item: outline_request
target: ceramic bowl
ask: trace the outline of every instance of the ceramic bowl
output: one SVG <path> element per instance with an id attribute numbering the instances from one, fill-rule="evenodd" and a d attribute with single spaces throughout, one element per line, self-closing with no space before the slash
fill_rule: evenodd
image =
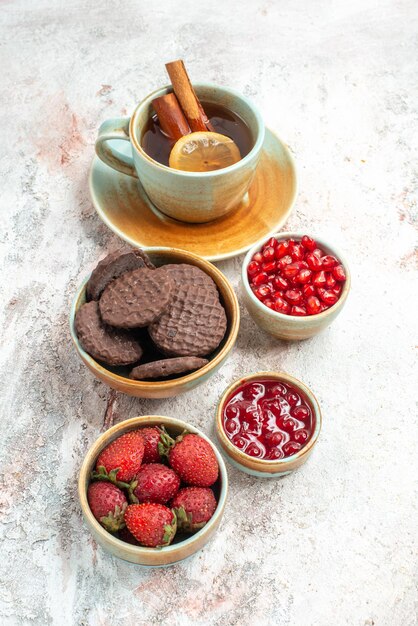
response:
<path id="1" fill-rule="evenodd" d="M 89 276 L 84 280 L 75 297 L 70 311 L 70 328 L 72 340 L 78 354 L 84 363 L 97 378 L 116 390 L 133 396 L 145 398 L 164 398 L 174 396 L 189 390 L 204 382 L 220 368 L 234 346 L 238 332 L 240 319 L 239 306 L 234 290 L 222 272 L 211 263 L 192 253 L 172 248 L 147 248 L 147 253 L 154 264 L 158 266 L 168 263 L 185 263 L 195 265 L 208 274 L 215 282 L 220 293 L 221 302 L 225 308 L 228 322 L 226 334 L 220 345 L 212 355 L 208 364 L 198 370 L 179 377 L 161 381 L 135 381 L 128 378 L 129 368 L 111 368 L 101 364 L 83 350 L 75 331 L 75 315 L 80 306 L 86 302 L 85 291 Z"/>
<path id="2" fill-rule="evenodd" d="M 345 304 L 351 285 L 351 278 L 348 265 L 344 257 L 335 247 L 330 245 L 320 237 L 313 237 L 326 253 L 339 259 L 344 267 L 347 278 L 344 284 L 339 300 L 333 306 L 319 314 L 303 317 L 286 315 L 272 310 L 267 307 L 255 296 L 250 287 L 247 275 L 247 266 L 256 252 L 261 250 L 267 239 L 260 242 L 249 250 L 243 262 L 241 280 L 241 290 L 246 308 L 258 326 L 268 333 L 280 339 L 287 340 L 299 340 L 306 339 L 315 335 L 326 328 L 338 316 Z M 273 235 L 279 242 L 290 238 L 300 240 L 305 233 L 282 232 Z"/>
<path id="3" fill-rule="evenodd" d="M 316 444 L 321 430 L 322 418 L 318 401 L 310 389 L 303 383 L 294 377 L 282 372 L 265 371 L 245 376 L 231 384 L 224 392 L 218 404 L 216 415 L 216 431 L 223 453 L 231 464 L 242 471 L 257 477 L 268 478 L 274 478 L 286 475 L 299 467 L 308 459 Z M 315 420 L 315 428 L 310 440 L 295 454 L 285 458 L 272 461 L 254 458 L 246 454 L 233 445 L 224 432 L 222 416 L 225 404 L 232 393 L 240 386 L 250 381 L 255 381 L 261 379 L 287 383 L 296 388 L 310 407 Z"/>
<path id="4" fill-rule="evenodd" d="M 109 553 L 121 559 L 145 566 L 162 566 L 176 563 L 190 556 L 202 548 L 207 543 L 217 530 L 223 515 L 228 491 L 228 479 L 225 464 L 217 449 L 203 432 L 191 425 L 181 420 L 163 416 L 139 416 L 122 422 L 114 426 L 101 435 L 87 452 L 80 471 L 78 486 L 78 491 L 82 512 L 86 523 L 95 540 Z M 210 443 L 218 460 L 219 468 L 219 477 L 213 488 L 218 504 L 214 514 L 207 524 L 194 534 L 176 542 L 176 537 L 170 546 L 159 548 L 150 548 L 128 544 L 107 532 L 94 517 L 88 504 L 87 495 L 87 490 L 90 480 L 90 475 L 99 454 L 108 444 L 126 432 L 142 427 L 156 425 L 164 425 L 169 433 L 173 435 L 178 435 L 185 429 L 202 437 Z"/>

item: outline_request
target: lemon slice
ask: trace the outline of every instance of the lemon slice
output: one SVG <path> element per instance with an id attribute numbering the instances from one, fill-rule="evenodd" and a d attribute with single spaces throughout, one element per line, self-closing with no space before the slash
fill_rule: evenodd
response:
<path id="1" fill-rule="evenodd" d="M 206 172 L 221 169 L 232 165 L 241 159 L 240 151 L 234 141 L 228 137 L 224 135 L 212 132 L 194 132 L 180 138 L 175 144 L 170 154 L 169 161 L 169 166 L 178 170 L 194 172 Z"/>

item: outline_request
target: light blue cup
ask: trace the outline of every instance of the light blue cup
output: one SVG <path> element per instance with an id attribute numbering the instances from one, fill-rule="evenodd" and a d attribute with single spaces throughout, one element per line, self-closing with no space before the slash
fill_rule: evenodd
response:
<path id="1" fill-rule="evenodd" d="M 265 130 L 263 121 L 258 111 L 248 99 L 232 89 L 206 84 L 194 85 L 198 98 L 204 102 L 222 105 L 238 114 L 245 122 L 250 130 L 254 145 L 250 152 L 242 159 L 233 165 L 223 169 L 209 172 L 186 172 L 173 169 L 159 163 L 146 154 L 141 145 L 142 132 L 153 112 L 151 101 L 171 91 L 171 86 L 159 89 L 147 96 L 137 107 L 131 117 L 109 119 L 101 125 L 96 143 L 96 153 L 103 162 L 122 173 L 139 178 L 148 196 L 154 205 L 166 215 L 185 222 L 202 223 L 213 220 L 225 215 L 237 207 L 249 189 L 255 173 L 263 145 Z M 131 150 L 119 150 L 120 139 L 129 142 Z"/>

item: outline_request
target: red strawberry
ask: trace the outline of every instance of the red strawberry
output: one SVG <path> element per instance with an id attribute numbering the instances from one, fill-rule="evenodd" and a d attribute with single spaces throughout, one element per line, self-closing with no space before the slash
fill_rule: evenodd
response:
<path id="1" fill-rule="evenodd" d="M 135 538 L 130 532 L 126 526 L 124 528 L 120 530 L 118 534 L 118 538 L 125 542 L 130 544 L 133 545 L 140 545 L 138 541 Z"/>
<path id="2" fill-rule="evenodd" d="M 138 542 L 142 545 L 150 547 L 165 546 L 170 544 L 173 539 L 176 532 L 176 515 L 167 507 L 158 503 L 143 503 L 129 505 L 125 512 L 125 521 L 128 529 Z"/>
<path id="3" fill-rule="evenodd" d="M 160 430 L 156 427 L 146 427 L 139 430 L 143 438 L 145 450 L 144 451 L 143 463 L 156 463 L 160 462 L 161 458 L 158 449 L 158 444 L 160 440 Z"/>
<path id="4" fill-rule="evenodd" d="M 183 482 L 193 486 L 208 487 L 212 485 L 217 479 L 219 471 L 218 464 L 215 454 L 209 442 L 198 435 L 188 433 L 178 436 L 175 441 L 162 428 L 161 437 L 161 442 L 159 445 L 160 454 L 165 454 L 168 458 L 170 465 L 177 473 Z"/>
<path id="5" fill-rule="evenodd" d="M 164 504 L 173 498 L 177 492 L 180 486 L 180 479 L 172 469 L 160 463 L 155 463 L 151 464 L 146 464 L 142 465 L 135 479 L 131 485 L 131 501 L 136 503 L 141 502 L 156 502 Z"/>
<path id="6" fill-rule="evenodd" d="M 209 520 L 212 516 L 217 506 L 217 502 L 211 489 L 199 487 L 190 487 L 180 489 L 172 501 L 171 505 L 176 515 L 178 529 L 187 532 L 193 532 L 203 527 Z"/>
<path id="7" fill-rule="evenodd" d="M 138 472 L 141 465 L 144 453 L 144 445 L 143 438 L 139 430 L 126 433 L 118 438 L 106 447 L 100 454 L 96 462 L 96 470 L 97 474 L 93 473 L 93 478 L 108 480 L 114 483 L 121 481 L 128 482 L 132 480 Z M 104 470 L 99 469 L 104 467 Z"/>
<path id="8" fill-rule="evenodd" d="M 127 500 L 123 492 L 116 486 L 107 482 L 94 482 L 89 485 L 87 495 L 90 508 L 94 516 L 102 525 L 107 530 L 112 533 L 124 527 L 124 513 L 127 506 Z"/>

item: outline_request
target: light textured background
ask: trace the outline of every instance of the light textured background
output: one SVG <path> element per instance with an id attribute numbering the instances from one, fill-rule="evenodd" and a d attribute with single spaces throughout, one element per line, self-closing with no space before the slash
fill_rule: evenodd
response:
<path id="1" fill-rule="evenodd" d="M 169 625 L 410 626 L 417 624 L 417 465 L 416 394 L 417 316 L 418 6 L 416 0 L 286 1 L 110 1 L 0 0 L 0 133 L 2 300 L 1 389 L 1 517 L 2 543 L 0 607 L 1 624 L 133 626 Z M 324 428 L 314 456 L 304 468 L 284 480 L 263 482 L 230 469 L 230 496 L 222 526 L 210 546 L 189 561 L 167 569 L 148 571 L 111 558 L 95 545 L 82 522 L 76 496 L 76 476 L 84 453 L 101 430 L 110 392 L 84 369 L 71 347 L 67 319 L 71 299 L 81 279 L 105 253 L 118 247 L 118 239 L 98 220 L 89 198 L 87 180 L 96 131 L 103 119 L 129 112 L 141 97 L 166 82 L 164 62 L 183 56 L 193 80 L 207 80 L 237 88 L 256 101 L 269 125 L 287 141 L 298 165 L 300 192 L 288 227 L 330 237 L 349 257 L 354 285 L 345 310 L 332 327 L 313 340 L 289 345 L 272 340 L 255 327 L 244 310 L 236 351 L 211 383 L 172 401 L 143 401 L 117 395 L 114 407 L 115 420 L 153 412 L 188 419 L 211 434 L 216 401 L 227 384 L 241 374 L 267 368 L 282 369 L 303 379 L 316 393 L 323 408 Z M 241 257 L 218 265 L 237 287 Z"/>

